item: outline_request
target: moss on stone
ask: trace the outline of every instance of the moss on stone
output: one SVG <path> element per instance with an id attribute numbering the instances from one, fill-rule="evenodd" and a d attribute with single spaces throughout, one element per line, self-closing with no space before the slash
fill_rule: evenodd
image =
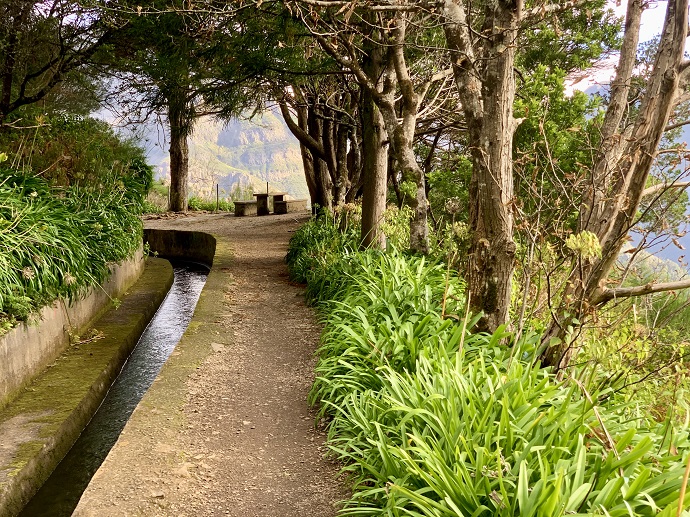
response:
<path id="1" fill-rule="evenodd" d="M 0 471 L 5 473 L 6 481 L 0 483 L 0 515 L 10 515 L 17 513 L 44 481 L 71 446 L 100 405 L 109 388 L 172 284 L 173 272 L 169 263 L 161 259 L 149 259 L 145 270 L 140 279 L 123 298 L 119 308 L 110 308 L 93 326 L 104 335 L 102 339 L 70 347 L 0 413 L 0 424 L 6 423 L 15 417 L 24 416 L 22 426 L 33 426 L 33 432 L 28 434 L 26 441 L 19 443 L 9 461 L 0 462 Z"/>

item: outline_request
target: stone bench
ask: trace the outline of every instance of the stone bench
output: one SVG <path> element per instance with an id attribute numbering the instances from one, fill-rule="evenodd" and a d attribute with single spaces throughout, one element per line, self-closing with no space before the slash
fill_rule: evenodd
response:
<path id="1" fill-rule="evenodd" d="M 257 215 L 257 201 L 253 200 L 246 201 L 234 201 L 234 212 L 235 216 L 240 216 Z"/>
<path id="2" fill-rule="evenodd" d="M 294 200 L 274 200 L 274 214 L 284 214 L 303 211 L 306 211 L 307 207 L 307 199 L 298 199 Z"/>

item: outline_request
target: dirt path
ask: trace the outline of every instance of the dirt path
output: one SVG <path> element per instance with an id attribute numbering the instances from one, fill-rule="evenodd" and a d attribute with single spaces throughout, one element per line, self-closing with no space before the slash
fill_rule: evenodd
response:
<path id="1" fill-rule="evenodd" d="M 303 288 L 289 284 L 284 259 L 289 236 L 306 218 L 295 215 L 239 218 L 209 214 L 147 221 L 146 227 L 206 231 L 230 242 L 233 257 L 226 272 L 225 303 L 218 307 L 213 320 L 208 322 L 208 339 L 214 351 L 187 379 L 181 417 L 169 416 L 170 428 L 153 430 L 146 438 L 146 424 L 131 422 L 83 497 L 74 515 L 191 515 L 200 517 L 216 515 L 246 517 L 335 516 L 335 502 L 346 496 L 335 466 L 324 458 L 324 435 L 314 430 L 314 417 L 305 400 L 313 379 L 314 353 L 320 332 L 312 309 L 304 305 Z M 204 322 L 192 321 L 201 325 L 199 332 L 204 333 Z"/>

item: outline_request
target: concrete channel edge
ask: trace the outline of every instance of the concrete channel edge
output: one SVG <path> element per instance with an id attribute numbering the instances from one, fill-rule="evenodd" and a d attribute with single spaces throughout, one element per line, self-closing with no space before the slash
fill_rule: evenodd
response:
<path id="1" fill-rule="evenodd" d="M 201 294 L 191 321 L 180 341 L 149 389 L 133 412 L 120 437 L 85 491 L 72 517 L 94 517 L 102 514 L 102 508 L 112 503 L 112 486 L 128 487 L 132 474 L 119 464 L 119 459 L 125 450 L 141 458 L 142 464 L 148 465 L 151 457 L 160 455 L 156 448 L 160 440 L 167 441 L 186 425 L 183 409 L 186 401 L 187 387 L 190 378 L 210 355 L 215 353 L 211 345 L 223 327 L 217 316 L 219 308 L 229 304 L 228 290 L 233 281 L 230 268 L 233 258 L 232 245 L 227 239 L 202 232 L 185 232 L 173 230 L 144 230 L 152 251 L 157 249 L 162 256 L 184 258 L 206 263 L 212 258 L 212 266 Z M 154 507 L 158 513 L 164 511 L 165 501 L 151 498 L 140 490 L 131 494 L 140 501 L 139 515 L 150 515 Z M 170 454 L 184 458 L 185 452 L 181 450 Z M 158 248 L 153 244 L 165 237 L 165 243 Z M 121 514 L 119 510 L 112 508 L 114 513 Z M 157 429 L 153 435 L 150 429 Z"/>
<path id="2" fill-rule="evenodd" d="M 167 260 L 149 258 L 144 271 L 138 282 L 129 289 L 118 308 L 108 310 L 91 326 L 98 330 L 99 339 L 70 347 L 26 388 L 13 402 L 0 411 L 0 435 L 9 437 L 4 451 L 0 449 L 0 517 L 15 516 L 40 487 L 67 452 L 98 408 L 139 338 L 165 297 L 173 281 L 173 269 Z"/>

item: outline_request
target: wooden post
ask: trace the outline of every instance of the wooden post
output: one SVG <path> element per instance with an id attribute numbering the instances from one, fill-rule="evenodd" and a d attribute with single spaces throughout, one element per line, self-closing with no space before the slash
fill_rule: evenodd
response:
<path id="1" fill-rule="evenodd" d="M 218 185 L 217 183 L 216 188 L 217 205 L 216 210 L 218 213 L 219 209 L 219 183 Z"/>

